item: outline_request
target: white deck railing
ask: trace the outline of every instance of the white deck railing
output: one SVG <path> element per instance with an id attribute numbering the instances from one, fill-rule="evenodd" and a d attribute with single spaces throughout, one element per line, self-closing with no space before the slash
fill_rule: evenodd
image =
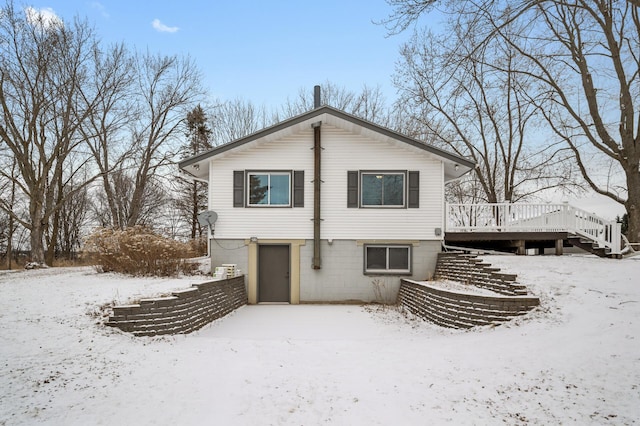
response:
<path id="1" fill-rule="evenodd" d="M 445 214 L 445 230 L 449 232 L 565 232 L 572 233 L 595 242 L 601 247 L 609 248 L 612 254 L 621 254 L 621 224 L 614 221 L 609 221 L 565 203 L 556 204 L 492 203 L 485 204 L 447 204 Z"/>

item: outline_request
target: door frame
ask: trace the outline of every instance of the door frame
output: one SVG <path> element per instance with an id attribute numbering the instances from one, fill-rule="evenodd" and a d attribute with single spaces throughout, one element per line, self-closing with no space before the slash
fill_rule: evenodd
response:
<path id="1" fill-rule="evenodd" d="M 290 262 L 289 269 L 290 273 L 289 284 L 289 304 L 300 304 L 300 247 L 306 245 L 306 240 L 263 239 L 252 238 L 245 240 L 248 250 L 248 273 L 247 271 L 248 286 L 247 291 L 249 304 L 258 304 L 258 245 L 290 245 L 289 255 Z"/>
<path id="2" fill-rule="evenodd" d="M 258 289 L 258 303 L 277 303 L 288 304 L 290 303 L 291 289 L 291 244 L 266 244 L 262 243 L 258 245 L 258 283 L 257 281 Z M 262 266 L 261 263 L 261 250 L 267 250 L 274 247 L 281 248 L 286 248 L 287 259 L 286 268 L 286 286 L 287 300 L 275 301 L 267 301 L 261 300 L 261 293 L 264 298 L 266 288 L 270 282 L 268 280 L 266 287 L 261 289 L 261 286 L 266 284 L 261 282 L 261 276 L 260 272 Z M 271 257 L 272 261 L 279 263 L 281 260 L 280 256 L 276 257 Z M 277 293 L 284 290 L 277 285 Z"/>

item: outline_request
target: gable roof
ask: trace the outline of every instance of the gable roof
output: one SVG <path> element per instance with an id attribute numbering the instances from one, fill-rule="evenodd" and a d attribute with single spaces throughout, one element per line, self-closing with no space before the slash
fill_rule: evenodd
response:
<path id="1" fill-rule="evenodd" d="M 178 163 L 179 168 L 197 178 L 204 179 L 208 178 L 208 160 L 213 157 L 255 141 L 266 138 L 275 139 L 293 133 L 298 129 L 306 128 L 310 124 L 320 121 L 359 133 L 365 134 L 376 139 L 386 139 L 401 142 L 430 153 L 440 158 L 445 164 L 445 181 L 458 178 L 475 167 L 475 163 L 465 158 L 409 137 L 384 127 L 375 124 L 329 106 L 322 106 L 299 115 L 288 119 L 249 135 L 214 148 L 183 160 Z"/>

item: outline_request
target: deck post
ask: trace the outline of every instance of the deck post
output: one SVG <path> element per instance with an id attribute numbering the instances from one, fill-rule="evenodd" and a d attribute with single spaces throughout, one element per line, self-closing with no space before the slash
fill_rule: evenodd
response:
<path id="1" fill-rule="evenodd" d="M 558 239 L 555 243 L 555 255 L 559 256 L 563 255 L 563 246 L 564 242 L 562 239 Z"/>
<path id="2" fill-rule="evenodd" d="M 526 245 L 525 240 L 517 240 L 516 243 L 517 250 L 516 253 L 518 255 L 526 255 Z"/>

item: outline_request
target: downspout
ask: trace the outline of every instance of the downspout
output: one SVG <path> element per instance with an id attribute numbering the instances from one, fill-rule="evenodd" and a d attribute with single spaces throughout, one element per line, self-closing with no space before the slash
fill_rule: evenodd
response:
<path id="1" fill-rule="evenodd" d="M 314 228 L 314 242 L 313 269 L 317 270 L 321 268 L 320 226 L 321 222 L 321 199 L 320 195 L 321 187 L 321 153 L 322 149 L 321 142 L 321 126 L 322 122 L 319 121 L 312 124 L 314 131 L 314 181 L 314 214 L 313 218 Z M 314 109 L 320 108 L 320 86 L 314 86 Z"/>

